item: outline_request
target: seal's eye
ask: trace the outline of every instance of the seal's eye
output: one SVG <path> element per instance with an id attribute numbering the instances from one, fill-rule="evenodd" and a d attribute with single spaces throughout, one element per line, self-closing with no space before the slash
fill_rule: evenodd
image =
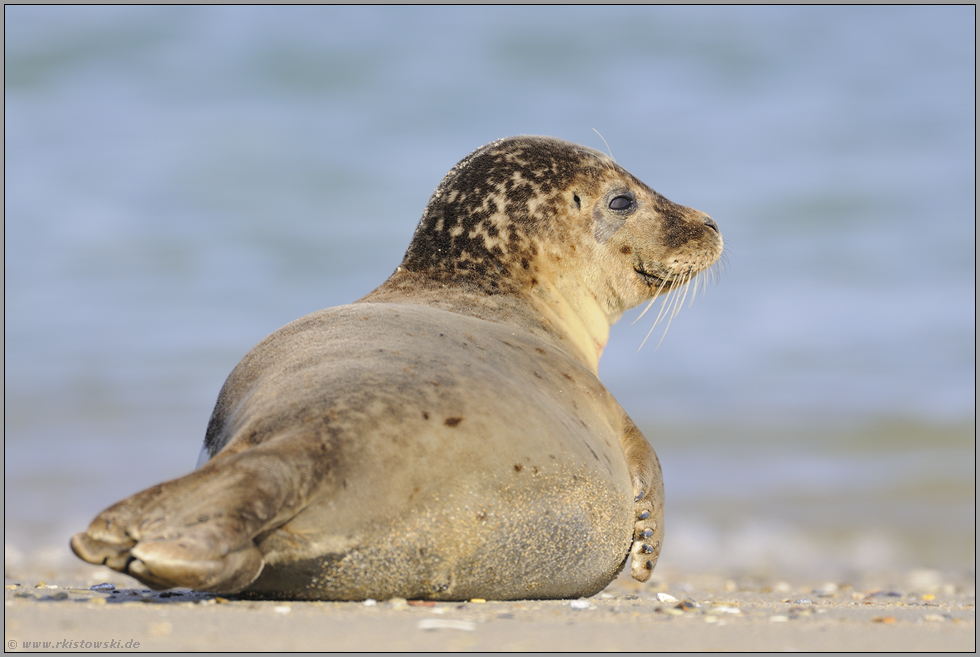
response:
<path id="1" fill-rule="evenodd" d="M 621 212 L 630 210 L 634 204 L 634 201 L 632 197 L 624 195 L 619 195 L 612 198 L 609 202 L 608 206 L 610 210 Z"/>

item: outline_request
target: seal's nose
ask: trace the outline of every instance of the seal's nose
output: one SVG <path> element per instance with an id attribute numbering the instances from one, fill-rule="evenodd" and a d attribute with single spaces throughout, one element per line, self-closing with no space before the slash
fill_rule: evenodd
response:
<path id="1" fill-rule="evenodd" d="M 716 232 L 720 232 L 717 224 L 714 220 L 709 217 L 705 216 L 703 221 L 705 226 L 709 227 Z"/>

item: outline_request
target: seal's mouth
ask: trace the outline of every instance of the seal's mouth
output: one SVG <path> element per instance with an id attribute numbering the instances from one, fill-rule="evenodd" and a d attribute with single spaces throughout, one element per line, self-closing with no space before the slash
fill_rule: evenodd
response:
<path id="1" fill-rule="evenodd" d="M 634 270 L 645 284 L 651 287 L 655 287 L 659 289 L 667 289 L 670 285 L 669 281 L 655 275 L 649 273 L 639 266 L 635 266 Z"/>

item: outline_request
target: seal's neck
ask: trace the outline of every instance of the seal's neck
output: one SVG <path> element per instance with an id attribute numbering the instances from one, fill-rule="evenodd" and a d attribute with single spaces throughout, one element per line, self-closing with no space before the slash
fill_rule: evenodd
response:
<path id="1" fill-rule="evenodd" d="M 429 306 L 502 324 L 511 325 L 549 341 L 568 353 L 597 375 L 599 358 L 608 339 L 611 320 L 587 287 L 574 272 L 541 272 L 531 287 L 520 291 L 501 294 L 487 294 L 483 288 L 460 282 L 445 282 L 399 267 L 386 282 L 358 302 L 381 303 L 404 303 Z"/>
<path id="2" fill-rule="evenodd" d="M 599 359 L 608 340 L 612 320 L 576 272 L 540 272 L 540 277 L 528 295 L 535 309 L 552 324 L 552 331 L 561 337 L 575 354 L 593 373 L 597 374 Z"/>

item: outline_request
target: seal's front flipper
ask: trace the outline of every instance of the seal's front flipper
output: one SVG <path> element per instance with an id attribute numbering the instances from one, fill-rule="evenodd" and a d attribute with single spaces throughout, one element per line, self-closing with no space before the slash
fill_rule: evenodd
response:
<path id="1" fill-rule="evenodd" d="M 664 492 L 662 472 L 658 458 L 650 445 L 631 419 L 627 417 L 623 438 L 623 445 L 633 485 L 635 518 L 633 543 L 630 553 L 632 559 L 631 576 L 638 581 L 645 581 L 649 578 L 658 559 L 663 539 Z"/>
<path id="2" fill-rule="evenodd" d="M 318 488 L 323 477 L 322 454 L 326 448 L 317 437 L 293 437 L 277 439 L 235 454 L 216 457 L 203 467 L 186 476 L 143 491 L 107 509 L 94 520 L 86 533 L 77 534 L 70 542 L 74 553 L 87 562 L 109 566 L 159 590 L 179 586 L 230 594 L 242 590 L 258 577 L 265 563 L 254 538 L 285 523 L 309 503 L 311 493 Z M 314 449 L 321 460 L 312 457 Z"/>

